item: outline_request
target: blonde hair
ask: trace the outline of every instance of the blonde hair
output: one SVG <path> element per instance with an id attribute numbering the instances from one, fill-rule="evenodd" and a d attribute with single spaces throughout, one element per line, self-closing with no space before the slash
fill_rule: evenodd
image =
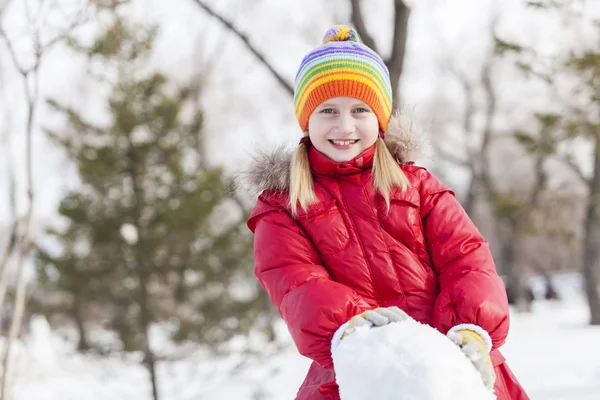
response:
<path id="1" fill-rule="evenodd" d="M 308 158 L 308 149 L 306 143 L 302 142 L 298 146 L 290 164 L 290 187 L 289 194 L 291 210 L 293 215 L 297 215 L 298 205 L 304 210 L 310 205 L 319 201 L 315 193 L 312 175 Z M 383 139 L 378 137 L 375 144 L 375 150 L 372 170 L 373 174 L 373 188 L 382 195 L 385 201 L 387 209 L 389 210 L 390 202 L 389 193 L 395 187 L 399 187 L 403 192 L 409 185 L 408 179 L 388 149 Z"/>

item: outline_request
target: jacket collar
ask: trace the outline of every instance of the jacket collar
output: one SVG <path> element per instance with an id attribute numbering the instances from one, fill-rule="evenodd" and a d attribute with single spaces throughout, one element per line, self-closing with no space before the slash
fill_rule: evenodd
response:
<path id="1" fill-rule="evenodd" d="M 361 172 L 372 167 L 374 157 L 375 143 L 352 160 L 344 162 L 337 162 L 331 159 L 319 151 L 313 146 L 309 144 L 308 153 L 308 157 L 311 169 L 315 175 L 349 175 Z"/>

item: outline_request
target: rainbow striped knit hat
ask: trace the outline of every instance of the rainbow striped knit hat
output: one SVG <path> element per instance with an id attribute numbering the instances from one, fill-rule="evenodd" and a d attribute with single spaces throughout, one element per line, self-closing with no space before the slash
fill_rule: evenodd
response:
<path id="1" fill-rule="evenodd" d="M 359 41 L 356 31 L 352 28 L 342 25 L 336 25 L 326 32 L 321 45 L 306 55 L 303 59 L 295 79 L 294 102 L 296 116 L 303 132 L 307 131 L 309 118 L 311 114 L 319 104 L 331 98 L 341 96 L 357 98 L 370 106 L 376 115 L 381 129 L 385 132 L 391 114 L 392 104 L 392 92 L 388 70 L 380 56 Z"/>

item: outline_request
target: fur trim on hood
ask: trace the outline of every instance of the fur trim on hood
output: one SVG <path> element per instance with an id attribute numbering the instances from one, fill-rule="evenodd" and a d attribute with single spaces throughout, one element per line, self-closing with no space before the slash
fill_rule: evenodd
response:
<path id="1" fill-rule="evenodd" d="M 269 151 L 259 150 L 253 157 L 253 161 L 247 169 L 240 172 L 236 177 L 236 186 L 246 192 L 257 195 L 266 190 L 287 191 L 289 187 L 290 169 L 290 163 L 295 150 L 285 146 L 279 146 Z M 425 151 L 426 144 L 423 135 L 414 131 L 413 123 L 402 112 L 397 112 L 390 118 L 384 141 L 390 152 L 402 163 L 412 162 Z"/>

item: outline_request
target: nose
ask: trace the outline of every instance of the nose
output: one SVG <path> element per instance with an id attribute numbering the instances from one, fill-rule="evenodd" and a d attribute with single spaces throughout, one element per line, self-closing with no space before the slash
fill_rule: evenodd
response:
<path id="1" fill-rule="evenodd" d="M 350 134 L 354 132 L 354 121 L 351 115 L 345 114 L 347 113 L 344 113 L 340 114 L 337 120 L 337 132 L 343 135 L 347 135 Z"/>

